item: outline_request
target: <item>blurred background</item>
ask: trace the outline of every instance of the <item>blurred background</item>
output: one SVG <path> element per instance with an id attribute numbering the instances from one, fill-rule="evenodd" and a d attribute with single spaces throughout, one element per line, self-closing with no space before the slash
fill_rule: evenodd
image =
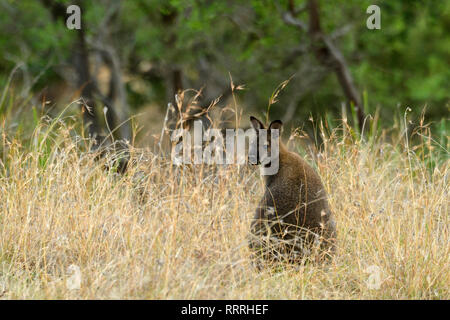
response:
<path id="1" fill-rule="evenodd" d="M 103 134 L 113 127 L 115 138 L 131 139 L 133 128 L 140 128 L 135 143 L 145 145 L 158 141 L 165 115 L 176 120 L 180 111 L 200 114 L 207 125 L 204 115 L 212 104 L 219 110 L 222 123 L 227 127 L 227 110 L 236 110 L 236 105 L 246 114 L 253 114 L 263 118 L 270 105 L 270 118 L 282 119 L 288 128 L 302 127 L 311 133 L 316 126 L 313 122 L 322 119 L 330 126 L 344 118 L 360 130 L 365 118 L 378 117 L 382 126 L 388 128 L 407 111 L 410 126 L 418 125 L 422 114 L 437 134 L 447 136 L 450 110 L 450 1 L 280 0 L 242 0 L 204 1 L 106 0 L 95 1 L 31 0 L 0 0 L 0 119 L 8 130 L 24 130 L 28 119 L 44 116 L 54 117 L 72 102 L 82 97 L 83 102 L 75 104 L 67 110 L 81 121 L 91 136 Z M 67 7 L 74 4 L 81 8 L 81 30 L 70 30 L 66 25 L 68 17 Z M 381 29 L 369 30 L 365 24 L 370 15 L 366 10 L 373 3 L 381 8 Z M 176 106 L 168 110 L 169 102 Z"/>

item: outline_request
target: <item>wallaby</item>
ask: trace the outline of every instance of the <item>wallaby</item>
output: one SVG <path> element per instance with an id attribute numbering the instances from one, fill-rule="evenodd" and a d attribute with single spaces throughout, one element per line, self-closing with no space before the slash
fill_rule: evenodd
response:
<path id="1" fill-rule="evenodd" d="M 273 261 L 282 259 L 291 262 L 299 262 L 315 248 L 319 249 L 317 257 L 331 256 L 335 249 L 336 229 L 334 218 L 328 204 L 326 192 L 319 176 L 310 165 L 296 153 L 288 151 L 286 146 L 279 139 L 278 172 L 272 175 L 265 175 L 265 192 L 256 211 L 251 226 L 251 233 L 250 248 L 263 257 Z M 271 136 L 272 130 L 279 130 L 279 136 L 281 136 L 282 121 L 276 120 L 271 122 L 268 128 L 266 145 L 268 154 L 271 153 Z M 258 131 L 265 128 L 261 121 L 254 117 L 250 117 L 251 123 L 257 134 L 258 145 L 260 144 Z M 271 163 L 264 162 L 257 153 L 257 163 L 267 168 Z M 270 154 L 270 159 L 275 159 L 276 155 Z"/>

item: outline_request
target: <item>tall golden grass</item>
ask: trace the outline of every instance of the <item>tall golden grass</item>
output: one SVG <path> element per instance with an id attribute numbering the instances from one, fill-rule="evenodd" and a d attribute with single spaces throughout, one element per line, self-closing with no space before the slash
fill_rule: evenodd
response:
<path id="1" fill-rule="evenodd" d="M 257 168 L 244 166 L 212 167 L 204 166 L 174 167 L 170 159 L 148 149 L 132 149 L 129 169 L 123 176 L 104 169 L 106 158 L 96 162 L 94 154 L 81 151 L 82 142 L 68 124 L 39 124 L 27 146 L 21 140 L 3 134 L 0 167 L 0 296 L 4 299 L 211 299 L 448 299 L 450 279 L 449 188 L 450 171 L 448 158 L 439 162 L 432 158 L 436 148 L 447 148 L 432 143 L 430 136 L 423 135 L 414 144 L 403 134 L 390 141 L 382 134 L 365 141 L 352 135 L 345 125 L 328 133 L 322 129 L 323 149 L 304 153 L 307 160 L 317 169 L 329 194 L 330 205 L 335 215 L 338 229 L 338 249 L 333 261 L 324 265 L 308 263 L 301 266 L 282 264 L 257 270 L 252 263 L 247 241 L 250 221 L 264 188 Z M 290 141 L 290 148 L 296 149 L 294 136 Z"/>

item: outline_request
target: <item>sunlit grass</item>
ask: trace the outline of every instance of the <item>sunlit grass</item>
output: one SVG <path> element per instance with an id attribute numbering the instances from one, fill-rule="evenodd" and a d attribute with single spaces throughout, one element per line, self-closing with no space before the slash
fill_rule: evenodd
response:
<path id="1" fill-rule="evenodd" d="M 163 155 L 146 149 L 132 149 L 129 169 L 123 176 L 104 169 L 105 158 L 96 162 L 95 155 L 84 151 L 84 142 L 66 122 L 59 119 L 49 125 L 41 123 L 37 126 L 29 143 L 23 145 L 20 139 L 3 135 L 0 168 L 0 294 L 2 298 L 64 299 L 68 298 L 211 299 L 446 299 L 450 298 L 449 171 L 448 151 L 444 150 L 445 157 L 439 161 L 432 159 L 436 147 L 425 134 L 419 142 L 406 144 L 406 135 L 391 143 L 381 135 L 366 142 L 351 135 L 345 125 L 324 136 L 323 150 L 316 152 L 314 159 L 307 154 L 307 160 L 316 167 L 329 194 L 330 206 L 335 215 L 338 229 L 338 250 L 333 261 L 326 265 L 293 266 L 285 264 L 259 271 L 254 268 L 247 245 L 250 221 L 263 191 L 257 168 L 244 166 L 214 167 L 200 166 L 176 167 Z"/>

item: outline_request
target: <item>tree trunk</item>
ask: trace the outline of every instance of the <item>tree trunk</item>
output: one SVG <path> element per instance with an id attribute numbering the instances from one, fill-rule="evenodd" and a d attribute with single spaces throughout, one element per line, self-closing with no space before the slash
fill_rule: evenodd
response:
<path id="1" fill-rule="evenodd" d="M 81 96 L 83 103 L 81 107 L 83 118 L 83 122 L 90 137 L 94 138 L 98 136 L 98 125 L 93 97 L 94 89 L 94 85 L 92 81 L 89 69 L 89 57 L 82 20 L 81 21 L 82 25 L 80 30 L 76 30 L 77 34 L 77 41 L 74 50 L 75 54 L 74 59 L 75 69 L 78 77 L 77 84 L 78 87 L 81 92 Z M 63 4 L 50 0 L 41 0 L 41 2 L 50 12 L 54 21 L 61 19 L 64 24 L 65 22 L 66 12 L 66 8 Z M 76 2 L 79 6 L 79 1 Z"/>
<path id="2" fill-rule="evenodd" d="M 308 31 L 311 38 L 313 51 L 318 61 L 324 65 L 332 69 L 335 73 L 346 97 L 350 104 L 353 103 L 357 111 L 359 129 L 362 130 L 365 117 L 362 107 L 360 95 L 354 84 L 353 78 L 343 55 L 340 51 L 326 35 L 322 32 L 320 20 L 320 10 L 318 0 L 308 0 L 309 24 L 309 29 Z"/>

